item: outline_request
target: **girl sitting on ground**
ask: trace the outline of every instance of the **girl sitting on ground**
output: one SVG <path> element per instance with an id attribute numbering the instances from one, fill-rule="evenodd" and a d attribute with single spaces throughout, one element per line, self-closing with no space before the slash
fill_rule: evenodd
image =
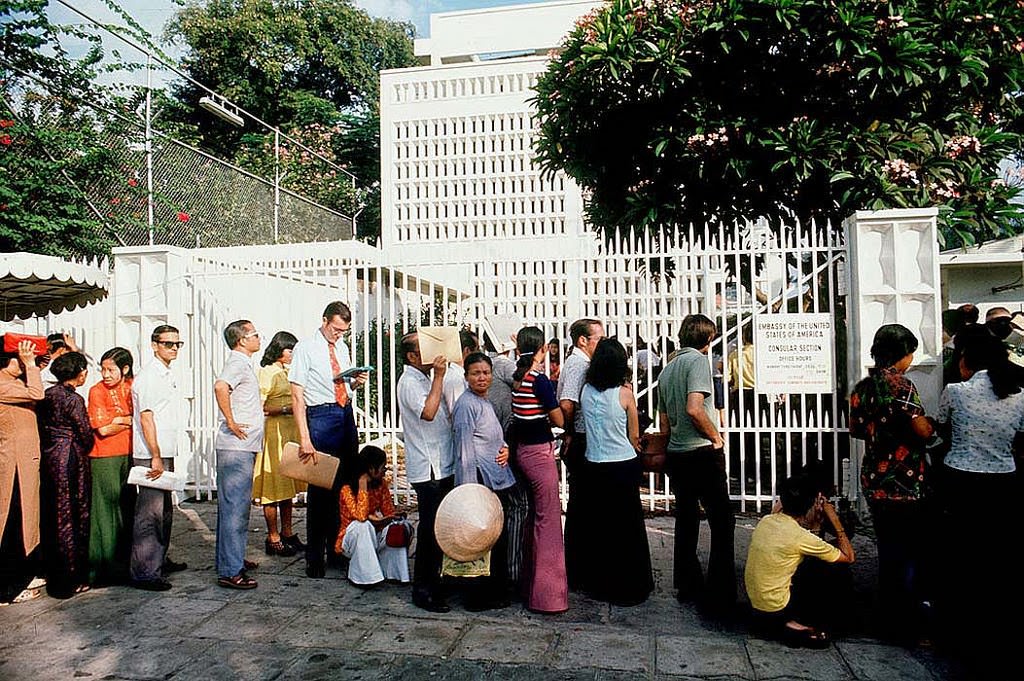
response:
<path id="1" fill-rule="evenodd" d="M 353 475 L 342 487 L 340 494 L 340 526 L 334 550 L 349 558 L 348 578 L 351 583 L 362 588 L 375 586 L 386 580 L 406 583 L 410 581 L 408 565 L 408 539 L 411 535 L 411 529 L 403 515 L 397 514 L 385 478 L 387 469 L 385 452 L 377 446 L 368 445 L 361 450 L 355 460 Z M 394 530 L 388 533 L 393 524 L 404 524 L 404 530 Z"/>

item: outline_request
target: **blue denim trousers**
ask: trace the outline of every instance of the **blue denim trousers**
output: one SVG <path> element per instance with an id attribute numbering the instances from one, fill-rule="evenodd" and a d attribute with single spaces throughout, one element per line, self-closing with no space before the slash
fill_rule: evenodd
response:
<path id="1" fill-rule="evenodd" d="M 252 501 L 252 480 L 256 452 L 217 449 L 217 489 L 218 501 L 216 539 L 216 569 L 219 577 L 234 577 L 242 571 L 245 557 L 250 509 Z"/>

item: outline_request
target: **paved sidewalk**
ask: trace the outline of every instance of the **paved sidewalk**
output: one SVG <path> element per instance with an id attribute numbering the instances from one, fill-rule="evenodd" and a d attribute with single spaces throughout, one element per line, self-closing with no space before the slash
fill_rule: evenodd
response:
<path id="1" fill-rule="evenodd" d="M 280 679 L 565 679 L 807 679 L 934 680 L 951 678 L 952 665 L 936 653 L 884 645 L 870 637 L 875 554 L 869 538 L 855 536 L 858 605 L 853 632 L 824 651 L 795 650 L 750 636 L 743 623 L 726 626 L 702 619 L 694 608 L 677 603 L 671 588 L 672 518 L 649 518 L 648 526 L 657 590 L 644 605 L 621 609 L 572 594 L 569 612 L 553 616 L 536 615 L 517 604 L 504 610 L 478 614 L 466 612 L 454 597 L 450 614 L 434 615 L 411 606 L 409 586 L 386 585 L 366 592 L 351 586 L 340 572 L 329 568 L 327 580 L 306 579 L 302 559 L 263 556 L 263 523 L 260 509 L 252 509 L 249 558 L 259 561 L 257 590 L 235 591 L 216 586 L 213 568 L 215 504 L 184 502 L 176 513 L 171 557 L 189 562 L 189 570 L 172 576 L 173 590 L 161 594 L 120 587 L 97 589 L 63 602 L 44 596 L 32 602 L 0 608 L 0 679 L 7 681 L 61 679 L 263 680 Z M 737 526 L 737 569 L 740 575 L 754 518 L 740 517 Z M 303 509 L 297 509 L 299 533 L 304 536 Z"/>

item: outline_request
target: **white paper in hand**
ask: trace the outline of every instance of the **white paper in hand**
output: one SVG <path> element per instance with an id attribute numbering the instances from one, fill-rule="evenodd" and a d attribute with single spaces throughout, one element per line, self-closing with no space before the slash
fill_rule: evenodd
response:
<path id="1" fill-rule="evenodd" d="M 184 475 L 170 471 L 164 471 L 159 478 L 153 480 L 145 477 L 152 469 L 148 467 L 140 466 L 133 466 L 130 470 L 129 475 L 127 480 L 127 484 L 136 485 L 169 491 L 183 491 L 185 487 L 185 482 Z"/>

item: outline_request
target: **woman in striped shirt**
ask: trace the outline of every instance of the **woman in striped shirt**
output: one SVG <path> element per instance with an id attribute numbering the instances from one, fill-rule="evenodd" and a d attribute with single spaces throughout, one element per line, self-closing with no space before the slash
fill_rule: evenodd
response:
<path id="1" fill-rule="evenodd" d="M 513 380 L 513 425 L 516 467 L 530 490 L 533 502 L 525 524 L 526 551 L 523 563 L 522 585 L 527 607 L 534 612 L 553 613 L 562 612 L 568 609 L 568 594 L 561 520 L 561 505 L 559 495 L 559 479 L 555 458 L 554 438 L 551 427 L 563 427 L 563 416 L 551 381 L 543 372 L 548 347 L 542 332 L 537 326 L 522 328 L 517 336 L 519 358 Z"/>

